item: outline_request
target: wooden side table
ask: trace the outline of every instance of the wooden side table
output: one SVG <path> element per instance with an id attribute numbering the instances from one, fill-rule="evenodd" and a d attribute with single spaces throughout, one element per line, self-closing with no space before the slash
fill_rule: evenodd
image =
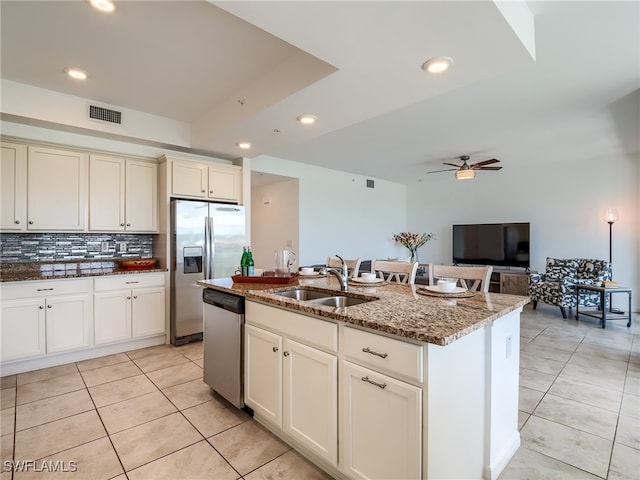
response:
<path id="1" fill-rule="evenodd" d="M 586 312 L 582 311 L 582 315 L 593 317 L 601 320 L 601 325 L 604 329 L 607 320 L 628 320 L 627 327 L 631 327 L 631 316 L 632 292 L 631 288 L 625 287 L 610 287 L 578 284 L 575 286 L 577 299 L 575 319 L 579 319 L 579 294 L 581 290 L 593 291 L 600 293 L 600 306 L 601 310 Z M 628 296 L 628 314 L 620 313 L 616 313 L 612 311 L 612 300 L 611 296 L 615 293 L 626 293 Z M 609 309 L 605 308 L 605 299 L 608 294 L 609 298 Z"/>

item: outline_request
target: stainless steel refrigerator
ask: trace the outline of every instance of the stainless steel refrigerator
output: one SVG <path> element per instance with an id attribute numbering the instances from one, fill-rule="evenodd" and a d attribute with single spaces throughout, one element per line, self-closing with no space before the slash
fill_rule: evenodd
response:
<path id="1" fill-rule="evenodd" d="M 245 215 L 243 206 L 196 201 L 173 199 L 171 203 L 171 307 L 170 326 L 171 344 L 180 345 L 196 340 L 201 340 L 203 333 L 203 315 L 202 288 L 195 283 L 198 280 L 233 276 L 239 265 L 245 240 Z"/>

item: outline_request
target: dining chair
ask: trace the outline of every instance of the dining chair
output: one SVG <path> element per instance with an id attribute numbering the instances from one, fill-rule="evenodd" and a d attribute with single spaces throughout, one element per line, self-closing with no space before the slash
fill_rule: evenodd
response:
<path id="1" fill-rule="evenodd" d="M 347 265 L 348 271 L 348 276 L 351 278 L 357 278 L 359 274 L 360 264 L 361 266 L 361 261 L 360 257 L 355 259 L 344 259 Z M 342 264 L 341 260 L 336 257 L 329 257 L 328 255 L 325 265 L 330 268 L 341 268 Z"/>
<path id="2" fill-rule="evenodd" d="M 390 282 L 393 281 L 397 283 L 410 284 L 415 284 L 416 273 L 419 265 L 418 261 L 413 263 L 396 261 L 372 260 L 372 270 L 378 277 Z"/>
<path id="3" fill-rule="evenodd" d="M 493 266 L 477 267 L 468 267 L 444 265 L 434 265 L 430 265 L 429 282 L 430 285 L 435 285 L 438 278 L 456 278 L 461 286 L 472 291 L 488 292 L 491 274 L 493 270 Z"/>

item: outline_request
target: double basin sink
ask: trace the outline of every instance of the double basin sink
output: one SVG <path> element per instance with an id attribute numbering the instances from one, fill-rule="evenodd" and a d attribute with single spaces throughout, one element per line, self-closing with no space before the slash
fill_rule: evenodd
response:
<path id="1" fill-rule="evenodd" d="M 276 295 L 317 305 L 321 305 L 339 308 L 347 307 L 369 302 L 378 299 L 376 298 L 360 298 L 332 292 L 326 292 L 314 290 L 300 289 L 292 289 L 294 290 L 277 291 L 272 293 Z"/>

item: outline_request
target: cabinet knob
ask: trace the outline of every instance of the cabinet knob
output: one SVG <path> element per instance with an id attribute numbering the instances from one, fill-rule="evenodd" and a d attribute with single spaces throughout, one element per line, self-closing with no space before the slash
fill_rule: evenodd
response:
<path id="1" fill-rule="evenodd" d="M 131 224 L 129 223 L 127 223 L 126 226 L 131 226 Z"/>
<path id="2" fill-rule="evenodd" d="M 15 223 L 16 224 L 20 224 L 20 220 L 15 220 L 14 224 Z"/>
<path id="3" fill-rule="evenodd" d="M 131 299 L 131 296 L 127 296 L 126 299 L 129 300 Z"/>
<path id="4" fill-rule="evenodd" d="M 125 226 L 125 223 L 120 223 L 120 226 Z"/>
<path id="5" fill-rule="evenodd" d="M 278 352 L 279 348 L 278 350 L 278 347 L 275 346 L 271 349 L 273 349 L 273 352 Z"/>
<path id="6" fill-rule="evenodd" d="M 48 303 L 47 308 L 51 309 L 53 307 L 51 306 L 53 305 L 49 304 Z"/>
<path id="7" fill-rule="evenodd" d="M 288 351 L 284 351 L 283 354 L 286 358 L 287 357 L 290 355 L 290 352 Z"/>
<path id="8" fill-rule="evenodd" d="M 40 305 L 39 308 L 39 309 L 43 310 L 41 309 L 44 309 L 44 306 L 42 305 Z"/>
<path id="9" fill-rule="evenodd" d="M 133 299 L 136 299 L 139 298 L 135 295 L 134 294 Z"/>
<path id="10" fill-rule="evenodd" d="M 201 193 L 205 193 L 205 190 L 203 189 L 202 188 Z"/>
<path id="11" fill-rule="evenodd" d="M 35 222 L 32 221 L 27 222 L 31 225 Z"/>
<path id="12" fill-rule="evenodd" d="M 209 190 L 209 193 L 212 194 L 215 192 L 213 190 Z"/>

